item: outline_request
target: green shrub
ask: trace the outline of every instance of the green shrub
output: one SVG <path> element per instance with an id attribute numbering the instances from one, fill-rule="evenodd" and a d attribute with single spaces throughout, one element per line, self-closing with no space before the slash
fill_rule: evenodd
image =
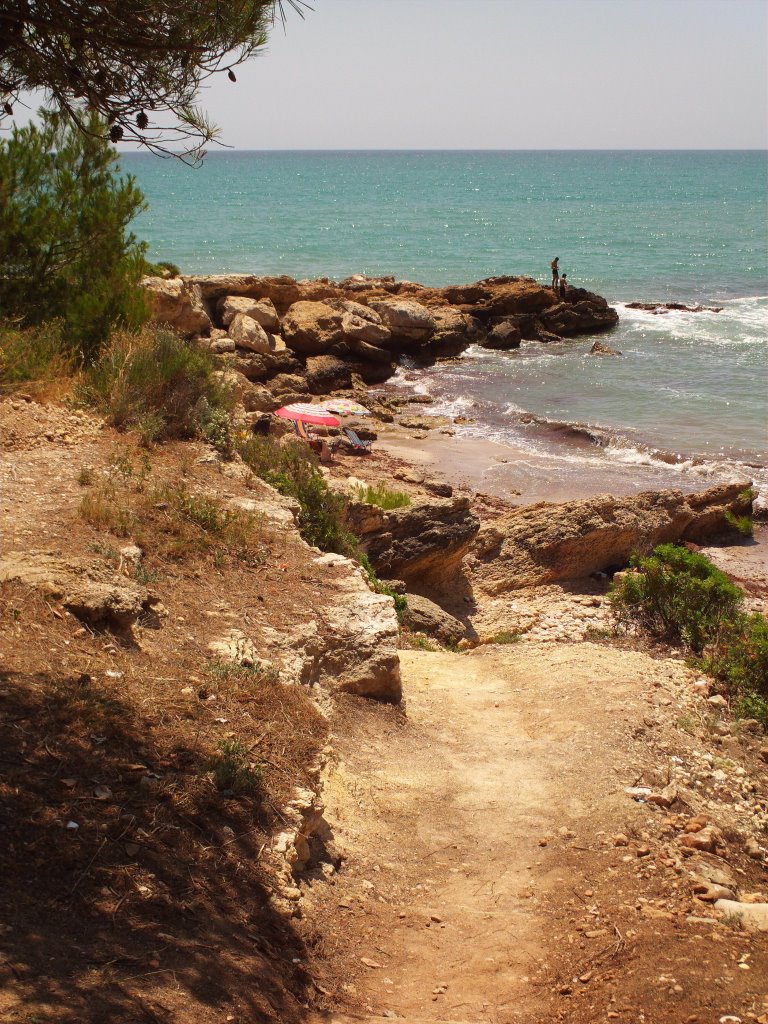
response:
<path id="1" fill-rule="evenodd" d="M 736 698 L 739 712 L 758 719 L 768 726 L 768 621 L 760 613 L 746 614 L 742 611 L 744 593 L 703 556 L 672 545 L 661 545 L 650 557 L 633 559 L 633 563 L 639 571 L 625 576 L 610 597 L 622 618 L 633 617 L 655 635 L 683 644 L 699 656 L 695 662 L 723 683 Z"/>
<path id="2" fill-rule="evenodd" d="M 631 564 L 640 571 L 626 575 L 610 596 L 614 606 L 622 616 L 632 615 L 652 633 L 672 642 L 680 642 L 699 655 L 706 645 L 715 642 L 724 628 L 738 614 L 743 598 L 742 591 L 702 555 L 671 544 L 658 546 L 650 557 L 634 557 Z"/>
<path id="3" fill-rule="evenodd" d="M 220 440 L 224 435 L 223 420 L 231 400 L 213 375 L 216 368 L 210 353 L 198 346 L 184 341 L 168 330 L 153 330 L 146 328 L 140 334 L 117 333 L 100 357 L 86 371 L 78 392 L 80 401 L 96 407 L 117 429 L 138 428 L 147 444 L 171 438 L 189 438 L 215 432 Z"/>
<path id="4" fill-rule="evenodd" d="M 752 517 L 748 515 L 738 516 L 727 510 L 724 515 L 725 520 L 730 526 L 742 535 L 749 538 L 753 535 L 754 527 Z"/>
<path id="5" fill-rule="evenodd" d="M 0 324 L 0 395 L 12 393 L 29 382 L 35 382 L 41 385 L 59 383 L 71 376 L 74 371 L 72 356 L 62 337 L 61 324 L 57 322 L 50 322 L 32 328 L 22 329 L 14 325 Z"/>
<path id="6" fill-rule="evenodd" d="M 209 769 L 212 773 L 217 788 L 221 791 L 233 792 L 238 794 L 251 793 L 259 787 L 263 766 L 252 764 L 249 759 L 249 753 L 246 747 L 237 739 L 221 741 L 218 746 L 219 754 L 210 761 Z"/>
<path id="7" fill-rule="evenodd" d="M 411 498 L 407 493 L 389 489 L 382 484 L 362 485 L 355 488 L 355 497 L 358 501 L 377 506 L 383 509 L 388 510 L 409 506 L 411 502 Z"/>
<path id="8" fill-rule="evenodd" d="M 491 636 L 485 640 L 485 644 L 499 644 L 503 645 L 507 644 L 511 644 L 519 642 L 523 634 L 521 632 L 506 630 L 502 630 Z"/>
<path id="9" fill-rule="evenodd" d="M 148 276 L 168 278 L 180 276 L 180 268 L 174 263 L 167 261 L 150 262 L 143 258 L 141 267 L 143 276 Z"/>
<path id="10" fill-rule="evenodd" d="M 95 357 L 115 326 L 137 328 L 147 317 L 147 306 L 139 284 L 145 247 L 126 228 L 146 204 L 132 176 L 117 177 L 115 151 L 105 140 L 107 125 L 95 114 L 83 115 L 83 132 L 61 115 L 42 110 L 39 124 L 13 129 L 10 138 L 0 142 L 0 304 L 4 316 L 18 317 L 25 326 L 60 319 L 63 339 L 75 357 L 87 362 Z"/>
<path id="11" fill-rule="evenodd" d="M 704 664 L 708 671 L 725 682 L 735 691 L 742 694 L 752 693 L 768 699 L 768 621 L 759 612 L 748 616 L 743 614 L 737 616 L 705 660 Z"/>
<path id="12" fill-rule="evenodd" d="M 346 498 L 329 487 L 319 469 L 316 456 L 309 450 L 303 451 L 296 445 L 282 445 L 272 437 L 259 438 L 253 437 L 240 444 L 238 450 L 244 461 L 255 474 L 273 486 L 282 494 L 295 498 L 300 506 L 298 525 L 302 537 L 309 543 L 325 551 L 334 552 L 354 558 L 358 556 L 358 540 L 344 525 L 343 514 L 346 507 Z"/>

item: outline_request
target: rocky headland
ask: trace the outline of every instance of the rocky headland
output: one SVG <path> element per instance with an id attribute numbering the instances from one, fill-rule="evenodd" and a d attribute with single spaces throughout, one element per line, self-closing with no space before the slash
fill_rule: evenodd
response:
<path id="1" fill-rule="evenodd" d="M 218 355 L 232 385 L 237 387 L 247 410 L 268 412 L 290 401 L 349 387 L 356 381 L 368 384 L 384 382 L 396 372 L 399 357 L 406 355 L 420 366 L 456 356 L 473 344 L 501 350 L 517 349 L 523 340 L 550 341 L 609 329 L 618 323 L 618 315 L 603 297 L 571 286 L 563 299 L 529 277 L 494 277 L 470 285 L 433 288 L 391 278 L 352 277 L 339 282 L 245 275 L 220 275 L 143 279 L 156 323 L 166 323 L 185 337 L 202 339 Z"/>

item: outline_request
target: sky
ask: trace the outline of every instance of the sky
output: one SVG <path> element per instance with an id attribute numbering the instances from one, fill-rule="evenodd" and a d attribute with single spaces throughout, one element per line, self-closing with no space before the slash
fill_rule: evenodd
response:
<path id="1" fill-rule="evenodd" d="M 221 76 L 201 95 L 202 104 L 221 128 L 224 142 L 240 149 L 415 149 L 768 148 L 768 0 L 314 0 L 303 21 L 289 11 L 286 28 L 274 27 L 266 50 L 238 69 L 236 85 Z"/>

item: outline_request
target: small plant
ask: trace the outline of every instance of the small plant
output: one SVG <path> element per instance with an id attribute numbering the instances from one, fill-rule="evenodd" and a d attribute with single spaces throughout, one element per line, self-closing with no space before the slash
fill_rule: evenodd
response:
<path id="1" fill-rule="evenodd" d="M 259 787 L 263 766 L 250 762 L 248 749 L 237 739 L 221 741 L 218 746 L 219 754 L 210 761 L 209 769 L 212 773 L 216 787 L 220 791 L 240 794 L 251 793 Z"/>
<path id="2" fill-rule="evenodd" d="M 517 631 L 502 630 L 488 638 L 485 642 L 487 644 L 513 644 L 519 642 L 523 634 Z"/>
<path id="3" fill-rule="evenodd" d="M 212 406 L 207 400 L 203 400 L 197 415 L 201 437 L 221 454 L 226 457 L 231 456 L 233 449 L 233 442 L 232 421 L 227 411 L 223 408 Z"/>
<path id="4" fill-rule="evenodd" d="M 383 594 L 392 598 L 394 603 L 398 621 L 402 622 L 408 608 L 407 598 L 403 595 L 398 593 L 381 581 L 378 577 L 367 555 L 361 552 L 358 556 L 359 562 L 373 590 L 377 593 Z"/>
<path id="5" fill-rule="evenodd" d="M 405 639 L 411 649 L 420 650 L 434 653 L 439 649 L 426 637 L 420 634 L 408 634 Z"/>
<path id="6" fill-rule="evenodd" d="M 82 467 L 79 472 L 77 478 L 77 483 L 83 487 L 88 487 L 93 485 L 96 481 L 96 474 L 93 467 L 87 466 L 89 467 Z"/>
<path id="7" fill-rule="evenodd" d="M 411 498 L 407 493 L 390 489 L 381 483 L 374 485 L 360 485 L 355 488 L 354 495 L 356 500 L 365 503 L 378 506 L 386 510 L 391 510 L 411 505 Z"/>
<path id="8" fill-rule="evenodd" d="M 754 530 L 754 526 L 752 517 L 748 515 L 738 516 L 728 510 L 724 515 L 725 520 L 729 525 L 743 536 L 748 537 L 752 537 Z"/>

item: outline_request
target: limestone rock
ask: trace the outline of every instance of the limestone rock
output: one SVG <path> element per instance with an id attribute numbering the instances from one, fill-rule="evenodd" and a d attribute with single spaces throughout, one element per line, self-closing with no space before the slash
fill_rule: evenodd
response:
<path id="1" fill-rule="evenodd" d="M 409 629 L 436 637 L 443 644 L 456 643 L 465 636 L 465 627 L 458 619 L 446 612 L 436 603 L 420 595 L 414 594 L 407 594 L 408 607 L 404 620 Z"/>
<path id="2" fill-rule="evenodd" d="M 236 345 L 234 341 L 227 336 L 220 338 L 216 338 L 210 342 L 210 349 L 215 354 L 234 353 L 236 349 Z"/>
<path id="3" fill-rule="evenodd" d="M 153 600 L 145 589 L 122 576 L 109 578 L 99 566 L 89 565 L 78 560 L 66 561 L 42 552 L 29 551 L 25 552 L 9 552 L 0 559 L 0 582 L 15 580 L 26 584 L 58 600 L 75 616 L 92 625 L 104 625 L 127 631 L 143 612 L 151 610 Z"/>
<path id="4" fill-rule="evenodd" d="M 325 353 L 334 345 L 342 341 L 344 336 L 342 325 L 342 314 L 323 302 L 299 301 L 290 307 L 283 321 L 283 337 L 288 348 L 294 351 L 310 355 L 317 355 Z"/>
<path id="5" fill-rule="evenodd" d="M 473 322 L 471 317 L 453 307 L 434 307 L 429 310 L 435 325 L 430 340 L 430 351 L 435 358 L 450 358 L 459 354 L 472 344 L 473 336 Z"/>
<path id="6" fill-rule="evenodd" d="M 595 341 L 588 354 L 592 355 L 617 357 L 622 355 L 622 353 L 605 344 L 598 341 Z"/>
<path id="7" fill-rule="evenodd" d="M 302 290 L 299 285 L 293 278 L 286 276 L 273 277 L 244 274 L 191 276 L 182 279 L 198 289 L 203 301 L 214 305 L 219 299 L 231 296 L 240 296 L 258 299 L 269 299 L 278 310 L 286 308 L 302 297 Z"/>
<path id="8" fill-rule="evenodd" d="M 270 390 L 249 380 L 241 373 L 232 370 L 216 371 L 216 376 L 222 385 L 232 392 L 237 402 L 242 405 L 246 412 L 273 412 L 280 404 Z"/>
<path id="9" fill-rule="evenodd" d="M 257 353 L 265 354 L 271 351 L 272 343 L 266 331 L 256 320 L 242 312 L 236 312 L 229 325 L 229 335 L 238 348 Z"/>
<path id="10" fill-rule="evenodd" d="M 415 300 L 396 298 L 376 298 L 370 300 L 370 305 L 380 316 L 383 322 L 390 330 L 394 339 L 403 342 L 425 342 L 430 339 L 435 329 L 436 323 L 431 311 Z"/>
<path id="11" fill-rule="evenodd" d="M 618 313 L 597 295 L 577 302 L 562 302 L 542 312 L 539 318 L 545 330 L 564 336 L 601 330 L 614 326 L 618 323 Z"/>
<path id="12" fill-rule="evenodd" d="M 270 298 L 258 299 L 246 296 L 228 296 L 218 301 L 217 308 L 220 321 L 227 328 L 238 313 L 242 314 L 256 320 L 265 331 L 276 333 L 280 331 L 280 322 L 274 304 Z"/>
<path id="13" fill-rule="evenodd" d="M 724 917 L 736 918 L 748 931 L 768 931 L 768 903 L 742 903 L 727 899 L 718 899 L 714 906 L 716 910 Z"/>
<path id="14" fill-rule="evenodd" d="M 317 395 L 326 394 L 334 390 L 348 388 L 351 383 L 351 368 L 348 362 L 330 355 L 307 357 L 305 378 L 307 387 L 310 393 Z"/>
<path id="15" fill-rule="evenodd" d="M 455 574 L 480 526 L 479 520 L 472 511 L 468 497 L 460 496 L 426 502 L 388 511 L 365 505 L 350 504 L 347 514 L 350 527 L 361 539 L 361 544 L 380 576 L 405 580 L 411 592 L 431 594 L 455 585 Z"/>
<path id="16" fill-rule="evenodd" d="M 149 299 L 152 321 L 157 324 L 166 324 L 183 336 L 189 338 L 195 335 L 208 335 L 213 327 L 210 318 L 204 307 L 200 289 L 183 277 L 170 278 L 144 277 L 141 283 Z"/>
<path id="17" fill-rule="evenodd" d="M 601 496 L 561 504 L 543 503 L 519 508 L 497 519 L 491 527 L 484 529 L 473 552 L 472 578 L 475 585 L 490 596 L 527 586 L 588 577 L 591 573 L 626 564 L 633 552 L 645 554 L 661 543 L 679 540 L 695 540 L 727 530 L 725 513 L 729 511 L 742 514 L 744 506 L 739 497 L 745 486 L 744 482 L 714 487 L 698 494 L 686 495 L 677 491 L 646 492 L 628 497 Z"/>
<path id="18" fill-rule="evenodd" d="M 507 350 L 520 348 L 522 337 L 520 328 L 514 320 L 508 319 L 496 323 L 489 332 L 482 343 L 483 347 L 490 349 Z"/>

